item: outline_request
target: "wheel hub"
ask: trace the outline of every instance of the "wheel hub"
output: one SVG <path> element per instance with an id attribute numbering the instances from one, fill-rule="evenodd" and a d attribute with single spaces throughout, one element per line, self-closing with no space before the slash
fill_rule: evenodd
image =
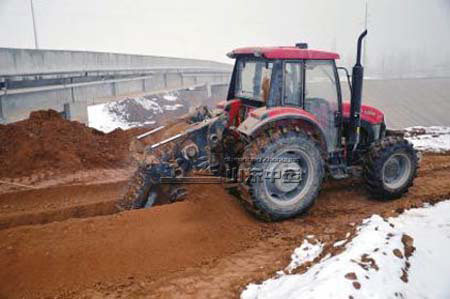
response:
<path id="1" fill-rule="evenodd" d="M 302 179 L 301 173 L 302 169 L 299 164 L 293 162 L 288 163 L 281 163 L 275 170 L 275 174 L 274 183 L 276 188 L 282 192 L 289 192 L 295 189 L 301 181 Z"/>
<path id="2" fill-rule="evenodd" d="M 401 169 L 400 164 L 398 159 L 390 159 L 387 164 L 386 166 L 385 173 L 386 176 L 392 178 L 398 176 Z"/>
<path id="3" fill-rule="evenodd" d="M 312 163 L 309 158 L 300 150 L 286 150 L 273 157 L 263 169 L 266 169 L 264 177 L 264 184 L 267 191 L 272 200 L 283 202 L 283 204 L 287 204 L 290 202 L 302 197 L 302 195 L 305 191 L 305 186 L 308 185 L 310 172 L 312 168 Z"/>
<path id="4" fill-rule="evenodd" d="M 388 188 L 395 189 L 400 188 L 408 180 L 411 170 L 411 163 L 410 159 L 406 155 L 402 153 L 398 153 L 391 156 L 385 163 L 383 167 L 383 179 L 384 183 Z"/>

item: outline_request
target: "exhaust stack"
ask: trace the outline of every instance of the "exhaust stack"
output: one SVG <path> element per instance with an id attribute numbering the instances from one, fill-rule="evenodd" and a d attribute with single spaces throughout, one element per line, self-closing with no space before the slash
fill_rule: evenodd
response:
<path id="1" fill-rule="evenodd" d="M 360 124 L 360 117 L 362 97 L 362 93 L 364 72 L 364 68 L 361 64 L 362 41 L 367 34 L 367 30 L 363 31 L 358 39 L 357 50 L 357 55 L 356 62 L 352 70 L 352 84 L 351 99 L 350 122 L 350 130 L 351 132 L 348 145 L 349 145 L 348 151 L 350 155 L 356 148 L 359 142 Z M 349 159 L 350 164 L 352 159 Z"/>

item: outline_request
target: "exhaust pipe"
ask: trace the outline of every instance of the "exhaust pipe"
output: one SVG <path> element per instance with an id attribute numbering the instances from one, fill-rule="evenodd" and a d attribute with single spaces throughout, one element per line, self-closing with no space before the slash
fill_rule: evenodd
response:
<path id="1" fill-rule="evenodd" d="M 350 121 L 350 128 L 351 132 L 348 151 L 350 155 L 349 161 L 351 164 L 352 157 L 351 153 L 355 150 L 359 142 L 360 126 L 360 118 L 362 97 L 362 93 L 364 73 L 364 68 L 361 64 L 362 41 L 367 34 L 367 30 L 363 31 L 358 39 L 357 50 L 357 55 L 356 62 L 352 70 L 352 85 L 351 98 Z"/>

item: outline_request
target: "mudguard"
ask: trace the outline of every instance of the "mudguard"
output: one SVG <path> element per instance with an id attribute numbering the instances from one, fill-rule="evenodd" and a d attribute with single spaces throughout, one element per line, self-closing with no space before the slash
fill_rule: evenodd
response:
<path id="1" fill-rule="evenodd" d="M 308 125 L 307 129 L 311 129 L 316 132 L 319 132 L 319 136 L 322 147 L 328 152 L 328 146 L 325 133 L 314 115 L 302 109 L 291 107 L 275 107 L 269 108 L 265 107 L 261 107 L 250 112 L 246 120 L 242 122 L 238 128 L 239 132 L 250 138 L 254 136 L 262 129 L 264 129 L 272 124 L 277 124 L 283 126 L 283 122 L 300 121 Z"/>

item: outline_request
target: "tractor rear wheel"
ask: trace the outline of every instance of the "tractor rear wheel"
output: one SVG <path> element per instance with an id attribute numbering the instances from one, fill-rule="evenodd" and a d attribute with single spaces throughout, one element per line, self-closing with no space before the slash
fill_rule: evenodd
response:
<path id="1" fill-rule="evenodd" d="M 389 200 L 400 198 L 412 186 L 414 178 L 417 176 L 418 161 L 417 152 L 409 142 L 400 136 L 389 136 L 374 143 L 369 150 L 364 163 L 364 174 L 367 188 L 372 195 L 378 199 Z"/>
<path id="2" fill-rule="evenodd" d="M 245 207 L 254 214 L 267 221 L 273 221 L 291 218 L 308 210 L 318 195 L 324 175 L 324 164 L 319 147 L 313 139 L 302 133 L 287 129 L 285 134 L 281 129 L 272 133 L 268 132 L 253 141 L 244 152 L 238 173 L 243 176 L 240 180 L 240 195 Z"/>

